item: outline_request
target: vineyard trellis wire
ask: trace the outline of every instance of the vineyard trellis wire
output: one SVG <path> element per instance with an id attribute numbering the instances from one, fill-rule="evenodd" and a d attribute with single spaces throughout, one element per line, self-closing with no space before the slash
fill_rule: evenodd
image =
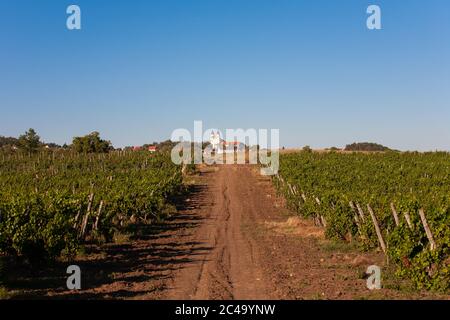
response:
<path id="1" fill-rule="evenodd" d="M 312 217 L 317 224 L 326 228 L 325 234 L 328 238 L 341 239 L 357 239 L 361 249 L 367 250 L 379 247 L 398 267 L 397 275 L 411 278 L 418 288 L 449 290 L 450 284 L 450 154 L 445 152 L 421 153 L 414 152 L 410 153 L 391 152 L 383 153 L 336 153 L 299 152 L 280 155 L 280 173 L 273 178 L 275 186 L 285 197 L 290 207 L 305 217 Z"/>
<path id="2" fill-rule="evenodd" d="M 122 227 L 131 222 L 139 221 L 148 222 L 164 219 L 173 209 L 169 199 L 183 192 L 182 169 L 172 163 L 169 155 L 160 153 L 152 155 L 144 152 L 127 152 L 119 151 L 106 154 L 79 154 L 62 151 L 60 152 L 44 152 L 34 155 L 3 155 L 0 161 L 0 253 L 25 256 L 29 260 L 53 259 L 61 255 L 73 255 L 87 238 L 93 238 L 111 241 L 115 233 Z"/>

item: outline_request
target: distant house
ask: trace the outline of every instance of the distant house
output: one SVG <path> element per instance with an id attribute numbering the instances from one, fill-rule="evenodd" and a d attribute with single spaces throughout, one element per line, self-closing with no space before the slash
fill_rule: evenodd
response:
<path id="1" fill-rule="evenodd" d="M 157 151 L 157 146 L 149 146 L 148 149 L 149 152 L 153 152 L 152 153 Z"/>
<path id="2" fill-rule="evenodd" d="M 133 151 L 141 151 L 142 149 L 142 147 L 140 146 L 134 146 L 133 149 Z"/>

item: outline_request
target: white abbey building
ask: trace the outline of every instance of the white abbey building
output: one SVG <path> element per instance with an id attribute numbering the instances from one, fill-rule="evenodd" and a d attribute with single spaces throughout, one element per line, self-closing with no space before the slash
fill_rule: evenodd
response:
<path id="1" fill-rule="evenodd" d="M 213 148 L 213 150 L 219 154 L 227 153 L 231 153 L 245 151 L 245 144 L 242 143 L 237 141 L 226 141 L 220 138 L 220 135 L 218 131 L 216 132 L 212 131 L 211 134 L 210 138 L 210 142 Z"/>

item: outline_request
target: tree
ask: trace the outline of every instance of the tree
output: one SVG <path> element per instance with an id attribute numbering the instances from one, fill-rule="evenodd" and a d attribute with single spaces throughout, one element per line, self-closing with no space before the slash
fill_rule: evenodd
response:
<path id="1" fill-rule="evenodd" d="M 9 146 L 17 146 L 18 144 L 18 139 L 13 137 L 8 137 L 0 136 L 0 147 Z"/>
<path id="2" fill-rule="evenodd" d="M 354 143 L 347 145 L 346 146 L 344 150 L 347 151 L 387 151 L 391 150 L 389 148 L 382 145 L 376 143 L 366 142 L 357 142 L 359 143 Z"/>
<path id="3" fill-rule="evenodd" d="M 18 141 L 19 147 L 20 149 L 29 153 L 33 153 L 37 151 L 41 145 L 40 138 L 34 129 L 30 128 L 27 132 L 19 137 Z"/>
<path id="4" fill-rule="evenodd" d="M 306 145 L 307 146 L 304 146 L 302 150 L 305 152 L 312 152 L 312 150 L 310 146 Z"/>
<path id="5" fill-rule="evenodd" d="M 110 141 L 102 140 L 100 136 L 99 132 L 93 132 L 83 137 L 74 137 L 72 146 L 74 150 L 80 153 L 106 153 L 113 149 Z"/>
<path id="6" fill-rule="evenodd" d="M 151 146 L 156 146 L 158 152 L 164 153 L 168 152 L 170 153 L 173 148 L 177 145 L 177 142 L 174 142 L 170 140 L 164 140 L 166 141 L 158 142 L 154 142 L 151 144 L 145 144 L 141 147 L 146 150 Z"/>

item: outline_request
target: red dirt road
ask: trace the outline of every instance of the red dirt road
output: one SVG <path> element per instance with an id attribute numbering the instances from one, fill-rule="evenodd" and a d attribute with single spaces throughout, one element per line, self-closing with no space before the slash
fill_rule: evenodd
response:
<path id="1" fill-rule="evenodd" d="M 222 167 L 213 174 L 209 181 L 208 193 L 204 196 L 210 199 L 210 205 L 201 209 L 205 220 L 194 234 L 192 240 L 212 249 L 198 255 L 196 261 L 186 264 L 184 268 L 175 274 L 168 287 L 165 297 L 171 299 L 264 299 L 277 297 L 272 295 L 272 290 L 265 279 L 257 243 L 242 230 L 243 225 L 257 219 L 258 212 L 265 209 L 253 194 L 259 191 L 251 184 L 256 181 L 247 177 L 251 174 L 248 168 L 244 169 L 238 166 Z"/>

